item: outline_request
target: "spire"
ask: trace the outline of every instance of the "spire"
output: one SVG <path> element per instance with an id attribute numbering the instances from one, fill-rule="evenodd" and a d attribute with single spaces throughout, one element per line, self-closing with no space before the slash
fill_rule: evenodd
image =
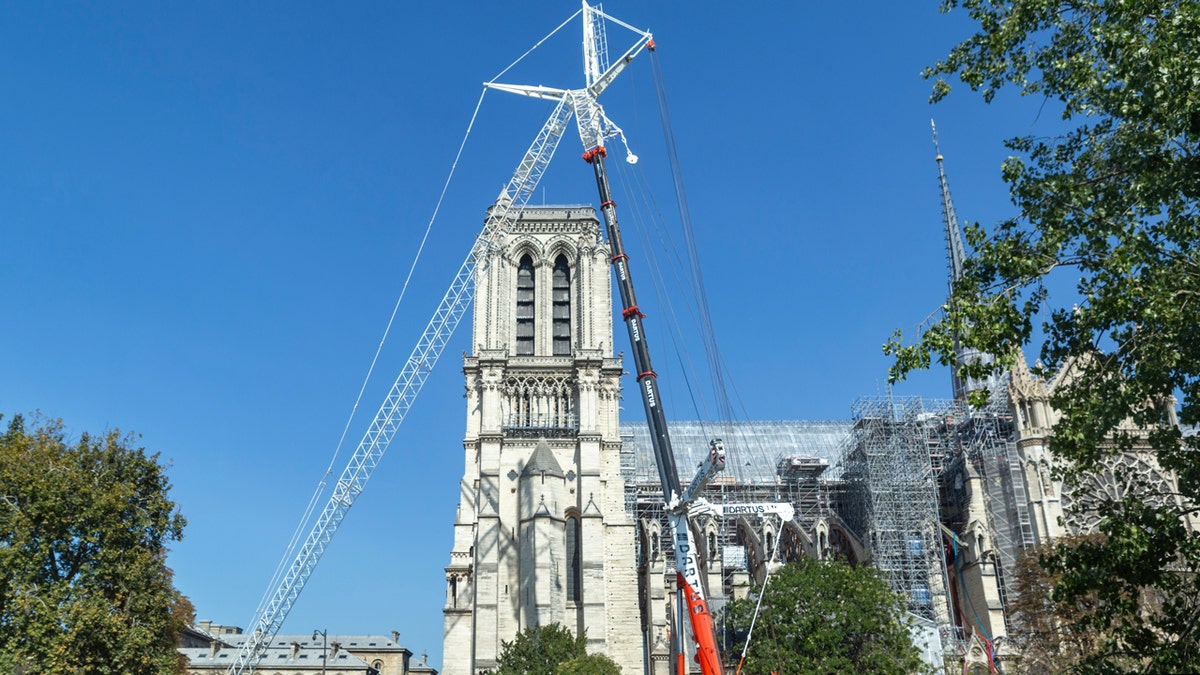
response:
<path id="1" fill-rule="evenodd" d="M 944 221 L 951 285 L 962 277 L 965 256 L 961 233 L 957 221 L 943 165 L 943 156 L 940 151 L 936 126 L 931 118 L 932 137 L 935 148 Z"/>
<path id="2" fill-rule="evenodd" d="M 949 271 L 949 284 L 952 290 L 953 284 L 962 278 L 964 269 L 965 251 L 945 173 L 935 123 L 931 120 L 932 137 L 935 148 L 944 221 Z M 952 369 L 952 383 L 955 400 L 965 401 L 970 392 L 980 389 L 994 389 L 996 382 L 995 374 L 990 375 L 983 380 L 972 380 L 965 382 L 958 376 L 957 369 Z M 991 364 L 994 360 L 992 356 L 970 348 L 964 347 L 955 335 L 955 348 L 958 364 L 973 363 Z"/>

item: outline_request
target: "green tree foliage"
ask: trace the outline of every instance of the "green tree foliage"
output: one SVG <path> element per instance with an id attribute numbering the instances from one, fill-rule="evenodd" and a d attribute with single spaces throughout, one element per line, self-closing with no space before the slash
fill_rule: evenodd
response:
<path id="1" fill-rule="evenodd" d="M 530 627 L 523 630 L 511 641 L 503 641 L 497 670 L 493 671 L 496 675 L 554 675 L 561 672 L 564 664 L 571 664 L 572 672 L 591 674 L 600 674 L 620 671 L 603 670 L 604 662 L 613 663 L 605 657 L 589 657 L 586 650 L 586 630 L 577 636 L 560 624 L 555 623 Z"/>
<path id="2" fill-rule="evenodd" d="M 21 416 L 15 416 L 0 437 L 0 672 L 101 674 L 160 674 L 182 672 L 175 648 L 181 621 L 190 618 L 191 606 L 172 586 L 172 572 L 165 566 L 166 544 L 180 539 L 185 522 L 167 496 L 169 484 L 155 455 L 150 456 L 115 431 L 98 438 L 85 434 L 76 442 L 68 443 L 60 422 L 44 422 L 29 430 Z"/>
<path id="3" fill-rule="evenodd" d="M 804 559 L 784 566 L 770 577 L 743 667 L 744 672 L 757 673 L 777 672 L 792 675 L 828 675 L 838 673 L 865 673 L 907 675 L 923 671 L 925 667 L 911 639 L 900 600 L 876 571 L 865 566 L 855 567 L 841 561 L 831 562 Z M 756 597 L 729 603 L 728 622 L 737 637 L 732 654 L 740 655 L 755 607 Z"/>
<path id="4" fill-rule="evenodd" d="M 590 654 L 585 656 L 572 659 L 561 664 L 556 672 L 560 675 L 620 675 L 622 671 L 620 666 L 603 654 Z"/>
<path id="5" fill-rule="evenodd" d="M 974 252 L 939 321 L 908 346 L 897 333 L 884 349 L 895 356 L 893 379 L 937 361 L 952 366 L 955 340 L 998 356 L 1001 367 L 1009 365 L 1034 338 L 1035 322 L 1042 322 L 1039 375 L 1059 374 L 1051 403 L 1061 414 L 1050 443 L 1068 484 L 1087 489 L 1087 477 L 1113 455 L 1146 446 L 1177 478 L 1178 494 L 1167 493 L 1130 471 L 1117 478 L 1134 486 L 1120 495 L 1094 494 L 1101 538 L 1064 546 L 1042 559 L 1057 576 L 1054 599 L 1070 604 L 1095 594 L 1097 607 L 1088 624 L 1106 637 L 1081 668 L 1093 672 L 1123 672 L 1128 659 L 1135 656 L 1150 671 L 1181 672 L 1200 668 L 1200 574 L 1200 538 L 1182 521 L 1200 497 L 1200 442 L 1182 436 L 1174 422 L 1200 423 L 1200 126 L 1200 4 L 1192 0 L 945 0 L 943 10 L 966 11 L 979 29 L 925 73 L 935 79 L 933 101 L 951 92 L 945 76 L 955 76 L 989 102 L 1004 87 L 1042 98 L 1065 119 L 1067 132 L 1052 138 L 1019 137 L 1006 142 L 1013 153 L 1001 171 L 1021 215 L 986 230 L 976 224 L 966 230 Z M 1051 299 L 1047 283 L 1062 274 L 1075 285 L 1077 297 Z M 960 364 L 962 376 L 979 376 L 980 365 Z"/>

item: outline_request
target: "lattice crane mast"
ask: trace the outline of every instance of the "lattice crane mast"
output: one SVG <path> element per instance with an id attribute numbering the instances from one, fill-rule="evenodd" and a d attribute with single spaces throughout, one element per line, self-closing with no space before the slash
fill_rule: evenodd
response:
<path id="1" fill-rule="evenodd" d="M 573 110 L 564 101 L 553 110 L 500 195 L 492 215 L 488 218 L 431 319 L 337 482 L 328 500 L 292 563 L 267 592 L 252 622 L 249 636 L 227 672 L 236 675 L 252 670 L 276 635 L 350 508 L 361 493 L 470 304 L 473 296 L 475 270 L 497 246 L 497 240 L 516 220 L 544 173 L 570 120 Z"/>
<path id="2" fill-rule="evenodd" d="M 602 19 L 616 20 L 585 2 L 583 6 L 585 73 L 587 88 L 568 90 L 539 86 L 489 84 L 492 88 L 537 98 L 566 102 L 574 109 L 584 150 L 583 157 L 593 168 L 619 293 L 622 303 L 622 313 L 632 346 L 638 385 L 647 418 L 676 555 L 677 584 L 686 602 L 697 650 L 696 658 L 704 675 L 722 675 L 722 666 L 701 577 L 696 546 L 689 524 L 688 505 L 715 472 L 724 468 L 724 450 L 719 441 L 713 441 L 708 459 L 686 494 L 681 485 L 670 440 L 656 375 L 651 364 L 650 354 L 631 279 L 605 165 L 607 139 L 618 138 L 628 147 L 623 133 L 605 114 L 595 98 L 638 53 L 655 47 L 651 34 L 621 23 L 641 36 L 614 65 L 602 63 L 608 57 Z M 630 152 L 626 160 L 634 164 L 638 159 Z"/>

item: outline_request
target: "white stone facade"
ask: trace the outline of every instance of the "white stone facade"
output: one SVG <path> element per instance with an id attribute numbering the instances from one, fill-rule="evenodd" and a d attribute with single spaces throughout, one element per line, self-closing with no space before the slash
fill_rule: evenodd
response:
<path id="1" fill-rule="evenodd" d="M 624 507 L 624 489 L 619 462 L 618 410 L 621 364 L 613 355 L 610 251 L 601 238 L 595 211 L 589 206 L 528 207 L 476 269 L 472 353 L 464 358 L 467 407 L 463 475 L 447 578 L 443 672 L 452 675 L 479 673 L 495 666 L 503 644 L 529 626 L 560 623 L 577 633 L 587 630 L 589 652 L 606 654 L 630 673 L 642 672 L 641 632 L 638 608 L 634 524 Z M 497 217 L 498 207 L 491 208 L 487 217 Z"/>

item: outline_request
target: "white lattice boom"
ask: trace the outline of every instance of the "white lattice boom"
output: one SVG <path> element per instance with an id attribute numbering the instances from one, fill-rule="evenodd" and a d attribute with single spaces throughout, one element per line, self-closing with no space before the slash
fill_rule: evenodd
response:
<path id="1" fill-rule="evenodd" d="M 362 492 L 470 304 L 473 296 L 476 265 L 495 244 L 497 238 L 515 222 L 544 173 L 571 118 L 572 110 L 564 101 L 555 108 L 529 148 L 497 202 L 498 213 L 488 218 L 431 319 L 336 484 L 332 493 L 295 558 L 274 588 L 268 591 L 269 600 L 258 611 L 252 622 L 250 634 L 228 672 L 237 675 L 251 669 L 276 635 L 350 508 Z"/>

